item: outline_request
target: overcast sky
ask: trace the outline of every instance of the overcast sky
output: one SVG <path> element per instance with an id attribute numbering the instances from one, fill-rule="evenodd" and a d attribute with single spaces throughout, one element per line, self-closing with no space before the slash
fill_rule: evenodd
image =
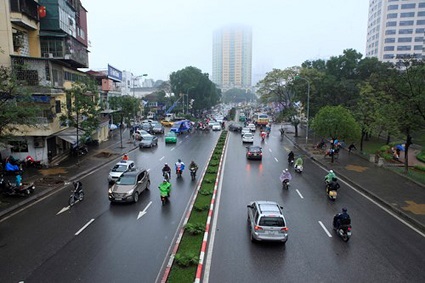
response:
<path id="1" fill-rule="evenodd" d="M 168 80 L 171 73 L 189 66 L 194 66 L 211 75 L 212 69 L 212 39 L 213 31 L 231 24 L 241 24 L 251 26 L 253 37 L 253 78 L 274 68 L 282 69 L 300 64 L 306 60 L 327 59 L 331 56 L 341 55 L 344 49 L 352 48 L 365 55 L 368 8 L 369 0 L 183 0 L 82 0 L 83 5 L 88 11 L 88 33 L 90 44 L 89 66 L 93 70 L 106 69 L 108 64 L 120 70 L 131 71 L 134 75 L 149 74 L 146 78 Z"/>

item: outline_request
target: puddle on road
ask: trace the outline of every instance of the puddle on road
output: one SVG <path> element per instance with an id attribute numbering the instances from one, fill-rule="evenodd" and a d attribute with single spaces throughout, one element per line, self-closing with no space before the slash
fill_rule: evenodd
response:
<path id="1" fill-rule="evenodd" d="M 54 167 L 56 168 L 51 168 L 39 170 L 39 171 L 43 176 L 54 175 L 66 174 L 67 172 L 64 167 Z"/>
<path id="2" fill-rule="evenodd" d="M 403 210 L 412 212 L 413 213 L 417 215 L 425 215 L 425 204 L 419 204 L 413 201 L 405 201 L 408 205 L 404 207 L 402 207 Z"/>
<path id="3" fill-rule="evenodd" d="M 365 171 L 369 168 L 365 167 L 356 165 L 348 165 L 344 168 L 351 171 L 359 172 L 360 173 Z"/>

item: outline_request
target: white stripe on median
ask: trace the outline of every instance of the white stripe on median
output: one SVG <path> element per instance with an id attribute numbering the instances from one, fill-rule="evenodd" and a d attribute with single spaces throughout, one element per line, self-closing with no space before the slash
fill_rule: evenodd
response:
<path id="1" fill-rule="evenodd" d="M 318 222 L 321 226 L 328 236 L 328 237 L 332 237 L 332 236 L 321 221 L 318 221 Z"/>
<path id="2" fill-rule="evenodd" d="M 82 227 L 79 231 L 75 233 L 76 236 L 80 234 L 83 230 L 89 226 L 95 219 L 92 219 Z"/>

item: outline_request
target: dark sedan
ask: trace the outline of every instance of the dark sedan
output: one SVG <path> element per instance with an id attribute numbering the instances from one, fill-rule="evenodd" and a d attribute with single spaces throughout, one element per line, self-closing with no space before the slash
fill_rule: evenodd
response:
<path id="1" fill-rule="evenodd" d="M 241 124 L 236 123 L 232 123 L 228 126 L 228 130 L 231 131 L 237 132 L 241 132 L 243 127 L 242 126 Z"/>
<path id="2" fill-rule="evenodd" d="M 254 159 L 261 160 L 262 158 L 262 148 L 259 146 L 249 146 L 245 148 L 247 148 L 246 157 L 248 159 Z"/>
<path id="3" fill-rule="evenodd" d="M 155 134 L 164 134 L 164 128 L 161 124 L 157 123 L 159 124 L 155 124 L 152 129 L 152 133 Z"/>
<path id="4" fill-rule="evenodd" d="M 140 149 L 145 148 L 150 148 L 158 145 L 158 138 L 156 136 L 150 135 L 144 135 L 143 134 L 142 139 L 139 144 L 139 147 Z"/>

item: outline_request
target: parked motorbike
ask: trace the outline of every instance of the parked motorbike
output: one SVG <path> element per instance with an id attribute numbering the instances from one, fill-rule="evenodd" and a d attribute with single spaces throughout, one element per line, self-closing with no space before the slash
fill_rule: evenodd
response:
<path id="1" fill-rule="evenodd" d="M 303 166 L 301 165 L 296 165 L 294 166 L 295 172 L 296 172 L 301 174 L 303 170 Z"/>
<path id="2" fill-rule="evenodd" d="M 72 190 L 71 191 L 71 195 L 70 195 L 68 203 L 71 208 L 75 203 L 76 203 L 83 200 L 84 198 L 84 193 L 81 182 L 77 181 L 78 182 L 74 182 L 74 186 Z"/>
<path id="3" fill-rule="evenodd" d="M 14 184 L 13 184 L 8 180 L 4 179 L 2 175 L 0 178 L 0 187 L 3 193 L 4 194 L 8 196 L 20 196 L 24 197 L 28 196 L 34 192 L 35 188 L 34 184 L 32 183 L 22 183 L 19 187 Z"/>
<path id="4" fill-rule="evenodd" d="M 347 223 L 343 223 L 338 226 L 340 227 L 336 227 L 336 223 L 335 219 L 336 215 L 335 214 L 333 224 L 333 228 L 336 232 L 342 239 L 344 242 L 348 242 L 352 234 L 351 228 L 352 230 L 351 224 Z"/>
<path id="5" fill-rule="evenodd" d="M 31 156 L 29 155 L 25 158 L 24 163 L 25 161 L 25 166 L 28 167 L 33 167 L 39 169 L 43 168 L 42 167 L 41 161 L 37 161 Z"/>
<path id="6" fill-rule="evenodd" d="M 88 153 L 88 147 L 85 145 L 80 145 L 80 146 L 72 148 L 71 153 L 76 156 L 82 156 Z"/>
<path id="7" fill-rule="evenodd" d="M 195 180 L 196 176 L 196 169 L 192 168 L 190 168 L 191 179 L 194 180 Z"/>

